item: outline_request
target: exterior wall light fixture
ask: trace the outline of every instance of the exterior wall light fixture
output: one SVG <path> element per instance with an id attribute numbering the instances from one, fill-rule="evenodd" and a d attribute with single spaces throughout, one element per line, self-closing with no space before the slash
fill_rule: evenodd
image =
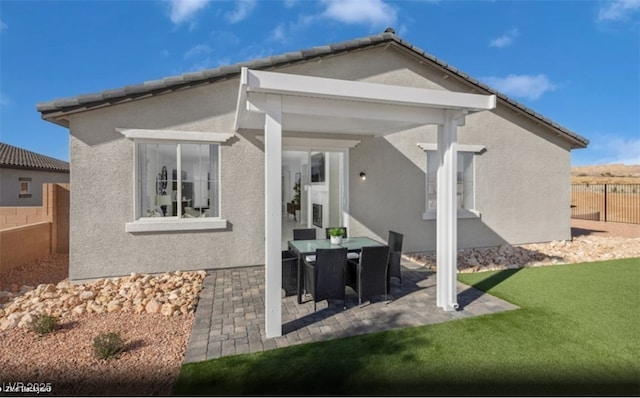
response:
<path id="1" fill-rule="evenodd" d="M 367 179 L 365 178 L 367 178 L 365 173 L 364 172 L 360 172 L 359 177 L 360 175 L 361 180 L 363 180 L 363 181 Z"/>

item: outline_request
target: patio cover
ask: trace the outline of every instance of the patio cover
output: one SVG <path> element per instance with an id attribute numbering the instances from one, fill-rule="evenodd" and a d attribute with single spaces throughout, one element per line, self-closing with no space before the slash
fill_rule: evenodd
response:
<path id="1" fill-rule="evenodd" d="M 449 311 L 457 309 L 456 273 L 457 269 L 456 148 L 458 126 L 464 125 L 465 117 L 470 113 L 493 109 L 496 105 L 496 95 L 482 95 L 332 79 L 253 70 L 242 68 L 234 129 L 264 130 L 265 161 L 265 329 L 267 337 L 282 336 L 281 295 L 281 185 L 282 131 L 357 134 L 382 136 L 420 126 L 434 124 L 438 125 L 437 218 L 437 306 Z"/>

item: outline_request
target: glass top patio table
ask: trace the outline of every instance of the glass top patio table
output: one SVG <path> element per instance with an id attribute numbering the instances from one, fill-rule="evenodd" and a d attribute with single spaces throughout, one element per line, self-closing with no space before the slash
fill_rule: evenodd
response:
<path id="1" fill-rule="evenodd" d="M 299 240 L 289 241 L 289 247 L 300 255 L 314 254 L 317 249 L 346 248 L 349 251 L 361 251 L 362 247 L 371 246 L 384 246 L 386 245 L 368 237 L 352 237 L 350 238 L 344 238 L 340 245 L 331 244 L 329 239 L 311 240 Z"/>
<path id="2" fill-rule="evenodd" d="M 357 252 L 361 251 L 363 247 L 372 246 L 385 246 L 385 244 L 370 238 L 364 237 L 353 237 L 349 238 L 343 238 L 342 243 L 338 245 L 331 244 L 330 239 L 310 240 L 293 240 L 288 242 L 290 249 L 298 255 L 298 286 L 297 299 L 299 304 L 302 304 L 303 279 L 304 278 L 301 257 L 307 255 L 315 254 L 317 248 L 318 249 L 347 248 L 348 251 L 353 252 Z"/>

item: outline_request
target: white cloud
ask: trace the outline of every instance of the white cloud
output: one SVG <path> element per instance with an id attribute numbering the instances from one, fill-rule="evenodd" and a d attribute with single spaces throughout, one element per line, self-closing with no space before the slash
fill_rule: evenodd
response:
<path id="1" fill-rule="evenodd" d="M 8 29 L 8 25 L 1 20 L 0 21 L 0 30 L 3 30 Z"/>
<path id="2" fill-rule="evenodd" d="M 211 53 L 212 51 L 211 47 L 208 45 L 204 44 L 200 44 L 191 48 L 185 52 L 184 57 L 185 59 L 203 56 Z"/>
<path id="3" fill-rule="evenodd" d="M 502 35 L 490 41 L 489 46 L 492 47 L 502 48 L 511 45 L 515 39 L 519 36 L 519 32 L 517 28 L 513 28 Z"/>
<path id="4" fill-rule="evenodd" d="M 601 7 L 599 11 L 598 18 L 599 21 L 604 21 L 611 20 L 609 21 L 623 20 L 629 17 L 629 15 L 639 10 L 640 10 L 640 0 L 618 0 L 611 2 L 607 2 L 605 6 Z"/>
<path id="5" fill-rule="evenodd" d="M 586 150 L 590 152 L 591 163 L 596 164 L 613 164 L 640 165 L 640 138 L 623 137 L 619 134 L 609 133 L 597 133 L 589 136 L 590 143 Z"/>
<path id="6" fill-rule="evenodd" d="M 248 16 L 255 7 L 258 1 L 254 0 L 238 0 L 236 4 L 235 10 L 231 12 L 226 14 L 227 20 L 231 23 L 236 23 L 241 21 L 248 17 Z"/>
<path id="7" fill-rule="evenodd" d="M 506 77 L 485 77 L 480 79 L 490 86 L 503 93 L 509 96 L 523 98 L 531 100 L 535 100 L 541 97 L 546 92 L 555 90 L 556 86 L 550 82 L 546 75 L 542 74 L 534 75 L 519 75 L 511 74 Z"/>
<path id="8" fill-rule="evenodd" d="M 396 23 L 397 17 L 397 12 L 393 7 L 381 0 L 322 0 L 322 4 L 326 5 L 326 9 L 323 14 L 324 16 L 337 21 L 349 24 L 368 24 L 374 26 L 390 26 Z"/>
<path id="9" fill-rule="evenodd" d="M 174 24 L 178 24 L 182 23 L 191 19 L 212 0 L 169 0 L 170 10 L 170 19 Z"/>
<path id="10" fill-rule="evenodd" d="M 279 23 L 274 29 L 271 34 L 269 38 L 270 40 L 283 43 L 287 41 L 286 29 L 283 23 Z"/>
<path id="11" fill-rule="evenodd" d="M 295 6 L 298 2 L 298 0 L 284 0 L 284 6 L 287 8 L 291 8 Z"/>

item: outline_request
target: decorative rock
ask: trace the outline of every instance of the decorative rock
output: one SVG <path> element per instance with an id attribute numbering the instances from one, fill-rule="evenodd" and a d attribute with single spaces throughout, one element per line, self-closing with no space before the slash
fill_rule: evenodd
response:
<path id="1" fill-rule="evenodd" d="M 1 321 L 0 322 L 0 330 L 4 331 L 5 330 L 11 329 L 17 326 L 18 322 L 16 319 L 12 319 L 6 318 Z"/>
<path id="2" fill-rule="evenodd" d="M 147 275 L 133 274 L 128 277 L 98 280 L 92 283 L 80 284 L 76 285 L 66 280 L 56 284 L 40 285 L 35 289 L 29 285 L 21 287 L 17 296 L 10 292 L 0 292 L 0 300 L 8 302 L 0 307 L 0 331 L 19 326 L 26 327 L 31 320 L 23 314 L 32 313 L 51 314 L 62 317 L 72 314 L 79 315 L 87 313 L 101 313 L 108 312 L 161 313 L 167 316 L 177 316 L 194 312 L 205 275 L 205 271 L 193 272 L 179 272 L 157 275 Z M 18 286 L 12 286 L 12 290 L 18 292 Z"/>
<path id="3" fill-rule="evenodd" d="M 80 292 L 79 298 L 84 301 L 92 299 L 95 297 L 95 293 L 92 291 L 85 291 L 81 293 Z"/>
<path id="4" fill-rule="evenodd" d="M 32 314 L 28 312 L 21 317 L 19 323 L 18 321 L 17 327 L 29 327 L 33 321 L 34 318 Z"/>
<path id="5" fill-rule="evenodd" d="M 177 308 L 175 305 L 169 303 L 165 303 L 167 304 L 162 305 L 161 312 L 163 315 L 167 316 L 171 316 Z"/>
<path id="6" fill-rule="evenodd" d="M 116 300 L 112 301 L 107 304 L 107 312 L 111 313 L 114 312 L 118 311 L 122 309 L 122 305 Z"/>
<path id="7" fill-rule="evenodd" d="M 145 307 L 145 311 L 148 313 L 158 313 L 161 311 L 162 307 L 162 303 L 154 299 L 152 299 L 147 303 Z"/>
<path id="8" fill-rule="evenodd" d="M 545 265 L 586 262 L 619 258 L 631 258 L 640 257 L 640 238 L 590 236 L 587 240 L 585 237 L 577 237 L 570 241 L 555 241 L 551 242 L 525 245 L 503 245 L 499 247 L 474 249 L 466 249 L 458 251 L 458 272 L 478 272 L 511 268 L 530 267 Z M 404 256 L 410 260 L 429 269 L 436 270 L 436 256 L 434 252 L 418 253 Z"/>

